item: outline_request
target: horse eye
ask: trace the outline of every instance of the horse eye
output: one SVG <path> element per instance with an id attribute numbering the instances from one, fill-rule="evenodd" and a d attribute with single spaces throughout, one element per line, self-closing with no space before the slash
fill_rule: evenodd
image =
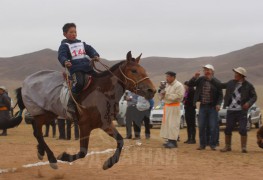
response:
<path id="1" fill-rule="evenodd" d="M 131 70 L 131 72 L 135 74 L 136 72 L 137 74 L 137 70 Z"/>

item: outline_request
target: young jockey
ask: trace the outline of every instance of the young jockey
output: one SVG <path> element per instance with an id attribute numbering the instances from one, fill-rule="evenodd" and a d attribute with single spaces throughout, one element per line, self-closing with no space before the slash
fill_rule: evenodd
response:
<path id="1" fill-rule="evenodd" d="M 68 69 L 73 80 L 73 82 L 72 93 L 75 99 L 78 99 L 78 96 L 82 90 L 84 86 L 85 80 L 85 74 L 91 74 L 93 73 L 93 69 L 87 56 L 87 55 L 94 60 L 97 61 L 99 60 L 99 55 L 93 47 L 77 39 L 76 40 L 77 36 L 76 25 L 73 23 L 68 23 L 63 26 L 63 34 L 66 38 L 61 41 L 61 44 L 58 51 L 58 59 L 62 65 L 64 67 L 68 68 Z M 70 97 L 68 104 L 68 112 L 71 113 L 72 117 L 75 118 L 76 108 L 76 106 L 72 98 Z"/>

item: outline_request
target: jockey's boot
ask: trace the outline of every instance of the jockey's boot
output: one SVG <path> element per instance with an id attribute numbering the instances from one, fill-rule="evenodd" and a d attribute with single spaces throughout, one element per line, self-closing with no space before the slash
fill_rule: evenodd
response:
<path id="1" fill-rule="evenodd" d="M 241 152 L 243 153 L 247 153 L 247 147 L 246 149 L 247 143 L 247 136 L 241 136 Z"/>
<path id="2" fill-rule="evenodd" d="M 232 150 L 231 147 L 231 135 L 225 135 L 225 147 L 219 151 L 223 152 L 227 152 Z"/>

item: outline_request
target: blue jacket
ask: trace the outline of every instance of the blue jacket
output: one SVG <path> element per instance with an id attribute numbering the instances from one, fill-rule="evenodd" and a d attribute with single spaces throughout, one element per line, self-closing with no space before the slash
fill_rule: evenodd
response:
<path id="1" fill-rule="evenodd" d="M 72 44 L 73 43 L 81 42 L 80 40 L 76 39 L 75 41 L 71 41 L 67 39 L 65 39 L 61 41 L 61 44 L 58 51 L 58 59 L 64 68 L 65 61 L 70 60 L 72 60 L 71 54 L 68 46 L 66 43 Z M 83 58 L 81 59 L 77 59 L 73 61 L 71 61 L 72 65 L 70 69 L 70 74 L 81 71 L 82 72 L 89 73 L 93 71 L 93 69 L 88 58 Z M 86 54 L 87 55 L 91 58 L 92 58 L 95 56 L 100 56 L 92 46 L 88 45 L 84 42 L 83 42 Z"/>

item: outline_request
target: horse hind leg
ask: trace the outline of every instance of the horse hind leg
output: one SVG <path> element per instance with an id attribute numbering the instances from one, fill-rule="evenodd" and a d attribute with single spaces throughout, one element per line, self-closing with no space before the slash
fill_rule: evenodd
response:
<path id="1" fill-rule="evenodd" d="M 45 151 L 43 146 L 41 145 L 43 144 L 38 143 L 37 148 L 37 152 L 38 150 L 37 155 L 39 160 L 43 160 L 44 154 L 45 156 Z M 32 124 L 33 132 L 34 135 L 37 140 L 37 129 L 35 124 L 37 123 L 33 122 L 36 120 L 33 120 Z"/>
<path id="2" fill-rule="evenodd" d="M 103 169 L 106 170 L 110 168 L 119 161 L 119 158 L 122 150 L 123 144 L 124 146 L 123 138 L 119 133 L 116 128 L 115 128 L 113 124 L 111 124 L 111 126 L 106 128 L 102 128 L 108 135 L 114 138 L 117 142 L 117 147 L 115 152 L 114 155 L 104 162 Z"/>
<path id="3" fill-rule="evenodd" d="M 71 155 L 65 152 L 64 152 L 57 157 L 57 159 L 63 161 L 72 162 L 78 159 L 83 158 L 85 157 L 88 151 L 88 147 L 90 134 L 92 129 L 86 126 L 81 125 L 79 126 L 80 130 L 80 150 L 77 154 Z"/>
<path id="4" fill-rule="evenodd" d="M 55 158 L 53 153 L 46 143 L 43 137 L 42 128 L 42 127 L 45 122 L 47 118 L 45 115 L 41 115 L 39 116 L 35 116 L 33 121 L 32 124 L 34 132 L 33 133 L 38 142 L 37 148 L 38 150 L 38 157 L 41 161 L 42 160 L 45 153 L 46 152 L 50 165 L 53 169 L 57 169 L 58 168 L 57 163 L 57 159 Z M 49 115 L 48 117 L 50 118 Z"/>

